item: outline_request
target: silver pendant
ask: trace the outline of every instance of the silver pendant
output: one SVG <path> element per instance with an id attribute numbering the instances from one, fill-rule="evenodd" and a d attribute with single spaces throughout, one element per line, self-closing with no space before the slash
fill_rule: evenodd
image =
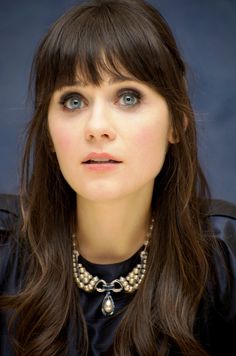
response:
<path id="1" fill-rule="evenodd" d="M 110 296 L 110 292 L 107 292 L 106 295 L 103 300 L 102 307 L 102 313 L 106 316 L 112 315 L 113 314 L 115 309 L 115 305 L 111 295 Z"/>

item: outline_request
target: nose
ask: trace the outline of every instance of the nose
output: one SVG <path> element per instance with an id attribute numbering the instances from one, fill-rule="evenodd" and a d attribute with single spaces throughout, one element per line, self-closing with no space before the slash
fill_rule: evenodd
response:
<path id="1" fill-rule="evenodd" d="M 95 104 L 91 110 L 90 114 L 86 123 L 85 132 L 85 136 L 87 141 L 113 141 L 116 137 L 116 133 L 115 129 L 112 124 L 112 113 L 108 109 L 106 105 L 100 103 L 96 105 Z"/>

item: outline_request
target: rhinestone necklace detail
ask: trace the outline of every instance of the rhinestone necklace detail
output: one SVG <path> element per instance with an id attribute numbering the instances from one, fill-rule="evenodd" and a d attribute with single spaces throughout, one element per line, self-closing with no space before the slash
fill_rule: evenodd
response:
<path id="1" fill-rule="evenodd" d="M 76 248 L 75 240 L 76 236 L 75 234 L 72 235 L 73 239 L 73 250 L 72 254 L 73 264 L 73 272 L 75 281 L 78 287 L 83 290 L 87 292 L 92 292 L 96 291 L 100 293 L 106 293 L 106 294 L 103 300 L 101 309 L 103 314 L 106 316 L 109 316 L 113 314 L 115 310 L 115 304 L 112 297 L 111 292 L 117 293 L 122 291 L 129 293 L 135 292 L 138 288 L 144 277 L 146 270 L 147 259 L 148 255 L 147 248 L 152 232 L 154 223 L 154 219 L 152 219 L 148 232 L 146 234 L 146 240 L 144 243 L 144 248 L 140 252 L 140 263 L 138 263 L 126 277 L 122 276 L 108 283 L 104 280 L 96 276 L 91 275 L 86 269 L 78 260 L 80 254 Z"/>

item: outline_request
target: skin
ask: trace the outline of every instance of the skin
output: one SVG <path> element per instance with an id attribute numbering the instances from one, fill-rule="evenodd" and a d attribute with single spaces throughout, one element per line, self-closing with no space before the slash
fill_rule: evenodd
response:
<path id="1" fill-rule="evenodd" d="M 100 86 L 77 84 L 69 87 L 64 87 L 54 92 L 48 109 L 48 127 L 62 174 L 68 183 L 77 194 L 78 240 L 80 253 L 91 262 L 103 264 L 120 262 L 132 256 L 143 244 L 150 220 L 150 209 L 154 180 L 162 168 L 169 143 L 174 143 L 172 129 L 167 105 L 165 99 L 149 86 L 133 78 L 121 78 L 115 81 L 104 73 L 104 80 Z M 91 165 L 82 163 L 90 152 L 105 152 L 112 155 L 121 162 L 109 170 L 105 169 L 101 171 L 91 170 Z M 62 102 L 62 98 L 65 93 L 75 93 L 70 98 Z"/>

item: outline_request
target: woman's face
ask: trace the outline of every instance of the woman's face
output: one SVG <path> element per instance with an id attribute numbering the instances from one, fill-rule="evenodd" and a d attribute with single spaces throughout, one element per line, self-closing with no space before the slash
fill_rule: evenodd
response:
<path id="1" fill-rule="evenodd" d="M 173 143 L 172 130 L 166 100 L 149 86 L 131 77 L 112 77 L 104 74 L 104 80 L 100 86 L 88 85 L 84 86 L 79 82 L 72 86 L 64 87 L 54 92 L 49 106 L 48 117 L 49 130 L 61 171 L 65 179 L 79 197 L 93 201 L 104 201 L 123 198 L 131 194 L 138 194 L 143 191 L 152 190 L 155 178 L 161 170 L 169 143 Z"/>

